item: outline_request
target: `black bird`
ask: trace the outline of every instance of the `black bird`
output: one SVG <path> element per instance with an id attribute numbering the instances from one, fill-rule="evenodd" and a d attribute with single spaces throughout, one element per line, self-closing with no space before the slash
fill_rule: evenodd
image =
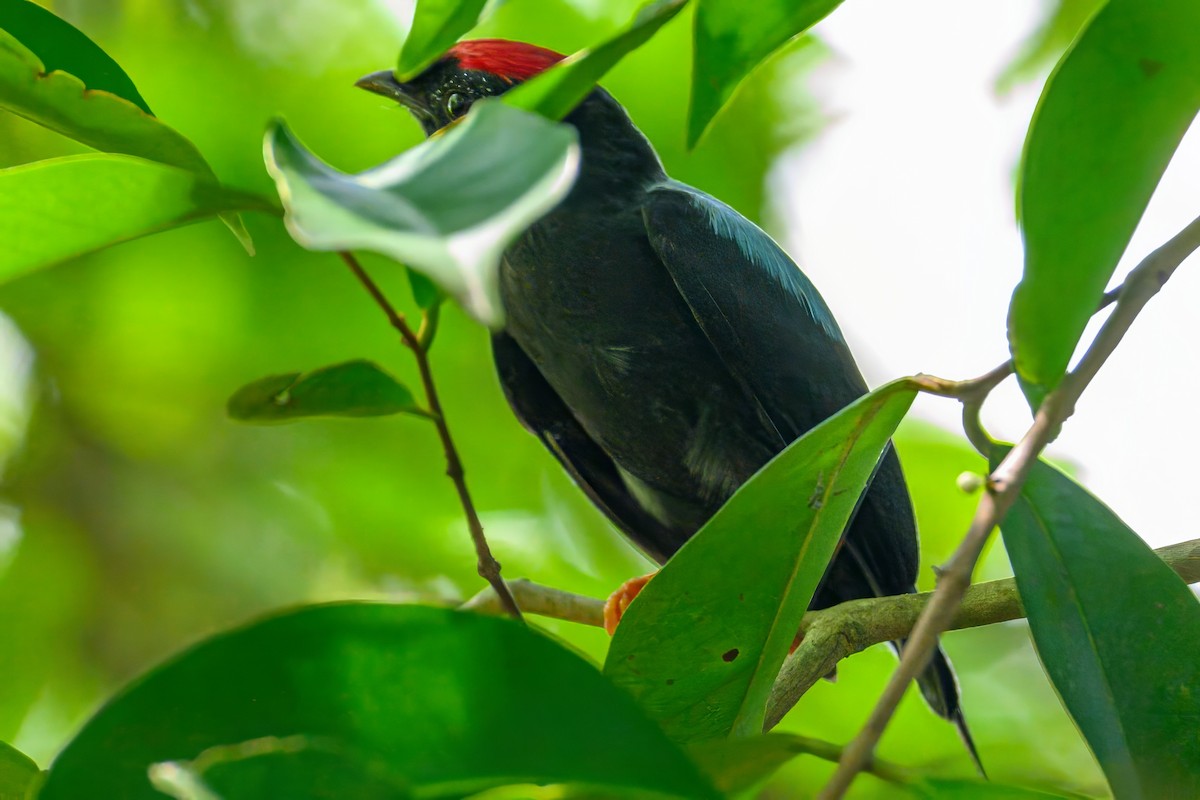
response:
<path id="1" fill-rule="evenodd" d="M 831 311 L 807 277 L 767 234 L 718 199 L 669 178 L 652 146 L 612 95 L 597 86 L 564 120 L 578 130 L 582 152 L 581 172 L 568 197 L 505 251 L 499 275 L 507 325 L 492 338 L 495 363 L 508 401 L 523 424 L 542 441 L 597 506 L 650 557 L 662 564 L 717 511 L 739 486 L 791 442 L 868 391 Z M 890 446 L 811 604 L 815 610 L 852 599 L 914 592 L 919 559 L 915 518 L 899 461 Z M 497 95 L 559 61 L 562 55 L 530 44 L 492 39 L 461 42 L 415 79 L 401 83 L 388 70 L 364 77 L 357 85 L 407 106 L 429 135 L 458 119 L 480 98 Z M 939 649 L 918 683 L 933 711 L 955 723 L 978 763 L 960 706 L 957 683 L 945 654 Z"/>

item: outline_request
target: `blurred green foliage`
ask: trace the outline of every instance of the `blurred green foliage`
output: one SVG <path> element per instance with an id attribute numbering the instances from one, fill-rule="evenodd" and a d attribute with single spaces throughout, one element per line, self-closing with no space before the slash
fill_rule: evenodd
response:
<path id="1" fill-rule="evenodd" d="M 0 736 L 45 764 L 99 701 L 135 674 L 184 645 L 264 612 L 306 601 L 354 597 L 454 599 L 479 589 L 471 547 L 430 426 L 411 416 L 367 421 L 326 420 L 262 429 L 236 425 L 224 417 L 225 400 L 236 387 L 266 375 L 365 357 L 415 385 L 414 369 L 385 320 L 335 257 L 301 251 L 272 217 L 246 218 L 259 252 L 252 259 L 214 222 L 182 229 L 92 255 L 0 288 L 0 306 L 13 324 L 0 327 L 5 504 L 0 515 Z M 261 136 L 269 119 L 282 114 L 311 147 L 344 171 L 363 170 L 420 141 L 417 124 L 381 99 L 351 88 L 356 77 L 394 64 L 402 27 L 383 2 L 307 0 L 60 0 L 50 6 L 92 36 L 127 70 L 156 114 L 194 140 L 224 182 L 268 195 L 272 187 L 261 161 Z M 507 573 L 597 596 L 647 568 L 511 416 L 492 374 L 485 331 L 448 307 L 432 358 L 442 394 L 487 531 Z M 684 148 L 690 69 L 690 8 L 621 64 L 604 81 L 653 141 L 672 175 L 715 194 L 755 220 L 764 217 L 763 175 L 779 151 L 811 132 L 812 105 L 796 91 L 796 75 L 818 48 L 796 49 L 755 72 L 694 153 Z M 967 713 L 991 774 L 1015 781 L 1099 789 L 1101 777 L 1034 658 L 1023 623 L 947 635 L 944 642 L 961 675 Z M 986 468 L 957 437 L 908 422 L 896 442 L 909 474 L 923 534 L 923 564 L 941 562 L 965 527 L 975 502 L 953 488 L 959 471 Z M 522 38 L 569 53 L 624 25 L 636 5 L 508 0 L 476 34 Z M 817 685 L 790 716 L 784 728 L 837 742 L 855 734 L 895 663 L 890 651 L 876 648 L 842 664 L 837 684 Z M 912 693 L 882 742 L 881 757 L 965 777 L 972 770 L 951 727 L 935 717 Z M 83 147 L 10 115 L 0 115 L 0 167 L 84 151 Z M 788 764 L 761 794 L 783 798 L 827 775 L 831 765 L 803 757 Z M 539 622 L 599 663 L 608 644 L 603 632 L 551 621 Z M 407 280 L 395 266 L 367 256 L 365 263 L 396 302 L 412 307 Z M 896 797 L 896 788 L 863 776 L 853 797 Z M 999 552 L 980 570 L 985 578 L 1007 573 Z"/>

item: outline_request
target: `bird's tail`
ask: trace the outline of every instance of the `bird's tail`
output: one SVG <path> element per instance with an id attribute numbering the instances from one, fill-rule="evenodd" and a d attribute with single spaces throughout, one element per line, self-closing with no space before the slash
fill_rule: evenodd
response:
<path id="1" fill-rule="evenodd" d="M 935 713 L 953 723 L 956 727 L 980 774 L 986 778 L 986 774 L 960 705 L 958 681 L 945 653 L 941 648 L 937 646 L 930 663 L 917 677 L 918 686 L 925 700 Z M 902 651 L 906 640 L 891 643 L 898 653 Z"/>

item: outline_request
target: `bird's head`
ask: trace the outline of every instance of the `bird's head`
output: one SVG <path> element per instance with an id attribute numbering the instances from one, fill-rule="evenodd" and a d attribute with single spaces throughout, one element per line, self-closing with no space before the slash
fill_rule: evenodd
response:
<path id="1" fill-rule="evenodd" d="M 394 100 L 409 109 L 429 135 L 462 117 L 476 100 L 499 94 L 555 64 L 564 57 L 559 53 L 527 43 L 498 39 L 479 39 L 459 42 L 430 67 L 409 81 L 399 82 L 390 69 L 366 75 L 355 83 L 359 87 Z"/>

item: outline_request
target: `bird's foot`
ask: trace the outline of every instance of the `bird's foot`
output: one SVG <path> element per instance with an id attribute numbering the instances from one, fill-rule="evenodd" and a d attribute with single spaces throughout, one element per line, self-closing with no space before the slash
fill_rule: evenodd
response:
<path id="1" fill-rule="evenodd" d="M 603 611 L 604 627 L 610 636 L 614 634 L 621 619 L 629 605 L 645 586 L 657 573 L 656 572 L 631 579 L 622 584 L 616 591 L 612 593 L 605 603 Z"/>

